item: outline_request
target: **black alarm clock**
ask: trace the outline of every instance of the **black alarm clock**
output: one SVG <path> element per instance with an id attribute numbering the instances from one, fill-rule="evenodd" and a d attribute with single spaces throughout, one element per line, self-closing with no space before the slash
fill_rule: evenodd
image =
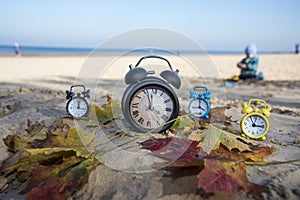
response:
<path id="1" fill-rule="evenodd" d="M 179 116 L 179 103 L 178 98 L 175 92 L 172 88 L 172 86 L 179 89 L 181 85 L 181 80 L 178 75 L 178 70 L 174 71 L 169 61 L 162 57 L 154 55 L 150 55 L 140 58 L 135 67 L 129 66 L 130 69 L 125 76 L 125 82 L 128 86 L 125 91 L 122 97 L 122 111 L 125 119 L 136 132 L 146 132 L 150 131 L 157 132 L 162 132 L 171 127 L 175 120 L 171 121 Z M 166 70 L 160 73 L 162 79 L 151 75 L 156 73 L 153 71 L 145 71 L 147 70 L 139 66 L 141 61 L 150 58 L 160 59 L 166 61 L 170 69 L 171 70 Z"/>
<path id="2" fill-rule="evenodd" d="M 89 105 L 86 99 L 90 98 L 90 94 L 89 96 L 90 90 L 86 90 L 84 85 L 74 85 L 70 87 L 70 90 L 67 90 L 66 93 L 66 99 L 69 100 L 67 103 L 66 107 L 67 113 L 75 118 L 79 118 L 84 116 L 88 113 L 89 109 Z M 84 89 L 83 90 L 81 93 L 77 93 L 75 97 L 75 94 L 72 89 L 76 87 L 80 87 Z"/>

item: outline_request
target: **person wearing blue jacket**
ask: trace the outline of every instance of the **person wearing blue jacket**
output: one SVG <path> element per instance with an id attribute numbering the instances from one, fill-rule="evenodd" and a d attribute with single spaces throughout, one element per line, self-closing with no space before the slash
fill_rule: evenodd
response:
<path id="1" fill-rule="evenodd" d="M 243 59 L 238 63 L 237 62 L 237 67 L 241 69 L 241 72 L 239 76 L 239 79 L 250 79 L 258 77 L 256 75 L 258 67 L 259 59 L 257 55 L 257 49 L 256 45 L 252 44 L 249 44 L 245 49 L 245 51 L 246 57 Z"/>

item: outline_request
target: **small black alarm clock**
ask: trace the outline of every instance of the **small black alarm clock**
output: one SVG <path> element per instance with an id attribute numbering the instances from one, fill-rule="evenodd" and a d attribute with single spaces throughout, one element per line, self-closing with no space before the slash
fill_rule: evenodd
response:
<path id="1" fill-rule="evenodd" d="M 66 99 L 69 100 L 67 103 L 66 107 L 67 113 L 75 118 L 79 118 L 84 116 L 88 113 L 89 109 L 89 105 L 86 99 L 90 98 L 90 94 L 89 96 L 90 90 L 86 90 L 84 85 L 74 85 L 70 87 L 70 90 L 67 90 L 66 93 Z M 75 97 L 75 94 L 72 89 L 76 87 L 80 87 L 84 89 L 83 90 L 81 93 L 77 93 Z"/>
<path id="2" fill-rule="evenodd" d="M 134 130 L 138 132 L 146 132 L 150 131 L 157 132 L 162 132 L 169 128 L 175 122 L 168 122 L 178 117 L 179 113 L 179 103 L 177 95 L 171 86 L 179 89 L 181 85 L 181 80 L 178 75 L 178 70 L 174 71 L 169 61 L 162 57 L 155 55 L 150 55 L 140 58 L 135 67 L 129 66 L 130 69 L 125 76 L 125 82 L 128 86 L 122 97 L 122 110 L 124 117 Z M 156 72 L 152 71 L 145 71 L 147 70 L 139 66 L 141 61 L 150 58 L 160 59 L 166 61 L 170 69 L 171 70 L 166 70 L 160 73 L 161 78 L 150 76 Z"/>

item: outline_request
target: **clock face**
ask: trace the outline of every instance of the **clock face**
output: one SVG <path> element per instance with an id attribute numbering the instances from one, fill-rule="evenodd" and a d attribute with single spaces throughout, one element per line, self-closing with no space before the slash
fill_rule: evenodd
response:
<path id="1" fill-rule="evenodd" d="M 69 114 L 76 118 L 78 118 L 84 116 L 88 111 L 88 105 L 86 101 L 82 98 L 78 97 L 74 97 L 68 102 L 67 106 L 67 110 Z"/>
<path id="2" fill-rule="evenodd" d="M 172 114 L 176 108 L 175 107 L 174 100 L 170 93 L 163 88 L 156 86 L 147 86 L 137 91 L 132 97 L 130 104 L 130 116 L 135 124 L 145 129 L 154 129 L 164 125 L 168 121 L 171 119 Z"/>
<path id="3" fill-rule="evenodd" d="M 192 116 L 194 116 L 198 118 L 202 117 L 208 114 L 210 107 L 208 103 L 205 99 L 201 98 L 197 98 L 199 99 L 195 99 L 191 100 L 191 101 L 188 108 L 189 108 L 189 112 L 190 112 Z"/>
<path id="4" fill-rule="evenodd" d="M 263 115 L 255 113 L 252 114 L 244 116 L 246 117 L 242 120 L 242 129 L 244 133 L 250 137 L 257 138 L 258 138 L 265 135 L 268 130 L 268 124 L 267 120 Z"/>

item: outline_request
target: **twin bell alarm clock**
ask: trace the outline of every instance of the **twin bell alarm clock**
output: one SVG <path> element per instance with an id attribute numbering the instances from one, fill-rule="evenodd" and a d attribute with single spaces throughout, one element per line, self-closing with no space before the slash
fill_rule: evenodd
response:
<path id="1" fill-rule="evenodd" d="M 179 89 L 181 85 L 181 80 L 178 74 L 178 70 L 174 71 L 169 61 L 162 57 L 154 55 L 149 55 L 141 58 L 134 67 L 130 64 L 129 68 L 130 68 L 125 77 L 125 82 L 128 86 L 125 91 L 122 97 L 122 111 L 125 119 L 136 132 L 147 132 L 151 131 L 156 132 L 162 132 L 171 127 L 175 120 L 173 120 L 179 116 L 179 102 L 176 94 L 172 87 Z M 145 71 L 147 70 L 139 65 L 144 60 L 149 58 L 164 60 L 167 64 L 169 69 L 161 72 L 160 77 L 152 76 L 156 71 Z"/>
<path id="2" fill-rule="evenodd" d="M 67 103 L 66 107 L 67 113 L 75 118 L 79 118 L 84 116 L 88 113 L 89 109 L 89 107 L 88 103 L 86 99 L 90 98 L 90 89 L 86 90 L 84 85 L 74 85 L 69 88 L 71 89 L 66 91 L 66 99 L 69 100 Z M 82 92 L 80 94 L 79 92 L 75 95 L 74 91 L 72 90 L 76 87 L 82 88 Z"/>
<path id="3" fill-rule="evenodd" d="M 265 136 L 268 131 L 269 127 L 269 123 L 267 117 L 271 117 L 270 116 L 271 107 L 267 107 L 266 101 L 259 99 L 250 99 L 248 102 L 243 104 L 243 108 L 241 112 L 241 113 L 246 115 L 242 118 L 240 125 L 244 136 L 247 136 L 253 139 L 257 139 L 261 138 L 262 140 L 266 140 Z M 265 106 L 259 110 L 258 108 L 252 108 L 250 104 L 254 102 L 262 102 Z"/>
<path id="4" fill-rule="evenodd" d="M 190 92 L 190 97 L 191 99 L 189 104 L 188 107 L 189 112 L 192 117 L 201 118 L 208 118 L 208 114 L 210 110 L 210 105 L 208 101 L 209 101 L 211 97 L 210 93 L 207 88 L 208 87 L 202 86 L 195 86 Z M 201 93 L 198 93 L 196 90 L 198 89 L 199 90 L 201 89 L 205 91 Z"/>

